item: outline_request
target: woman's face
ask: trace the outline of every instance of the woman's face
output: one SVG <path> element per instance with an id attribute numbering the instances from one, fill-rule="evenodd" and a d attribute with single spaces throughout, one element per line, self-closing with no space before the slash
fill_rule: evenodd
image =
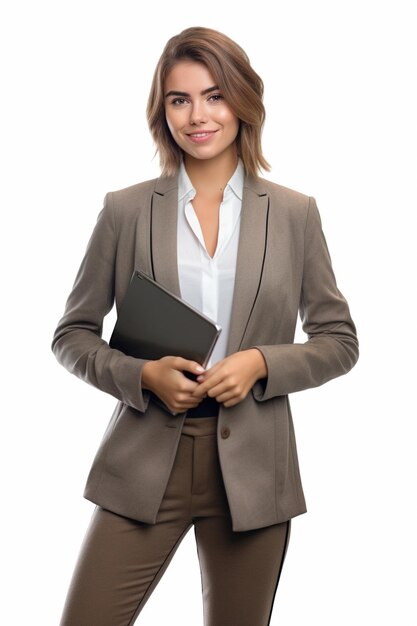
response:
<path id="1" fill-rule="evenodd" d="M 201 63 L 190 60 L 184 60 L 178 62 L 168 74 L 165 83 L 165 111 L 167 123 L 173 138 L 178 145 L 186 154 L 196 159 L 209 160 L 230 151 L 231 158 L 236 159 L 237 152 L 235 140 L 239 129 L 239 119 L 232 111 L 226 102 L 207 67 Z"/>

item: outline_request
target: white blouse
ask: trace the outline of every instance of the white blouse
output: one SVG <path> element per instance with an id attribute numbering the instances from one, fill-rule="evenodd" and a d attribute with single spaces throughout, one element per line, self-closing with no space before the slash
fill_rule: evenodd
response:
<path id="1" fill-rule="evenodd" d="M 178 211 L 177 246 L 178 268 L 181 294 L 182 298 L 221 326 L 222 330 L 207 365 L 207 369 L 225 357 L 229 333 L 240 227 L 240 218 L 244 179 L 244 163 L 239 159 L 238 166 L 225 188 L 219 210 L 219 229 L 217 246 L 213 258 L 208 255 L 199 221 L 191 202 L 197 194 L 187 174 L 183 161 L 180 166 L 178 184 Z"/>

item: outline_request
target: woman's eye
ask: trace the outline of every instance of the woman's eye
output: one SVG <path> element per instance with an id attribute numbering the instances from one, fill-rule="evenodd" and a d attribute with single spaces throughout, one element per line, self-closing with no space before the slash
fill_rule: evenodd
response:
<path id="1" fill-rule="evenodd" d="M 223 97 L 221 94 L 212 94 L 214 95 L 210 96 L 210 99 L 213 99 L 214 102 L 216 102 L 224 98 Z"/>
<path id="2" fill-rule="evenodd" d="M 186 99 L 182 97 L 177 97 L 171 101 L 171 104 L 175 106 L 180 106 L 187 102 L 187 99 Z M 223 96 L 220 94 L 213 94 L 209 96 L 208 100 L 212 102 L 217 102 L 223 99 Z"/>
<path id="3" fill-rule="evenodd" d="M 173 105 L 182 104 L 186 101 L 185 100 L 184 98 L 177 98 L 173 100 L 172 99 L 172 103 Z"/>

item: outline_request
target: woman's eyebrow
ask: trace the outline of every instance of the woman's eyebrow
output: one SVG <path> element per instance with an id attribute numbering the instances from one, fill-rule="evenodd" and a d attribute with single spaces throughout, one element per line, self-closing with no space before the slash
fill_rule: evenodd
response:
<path id="1" fill-rule="evenodd" d="M 175 96 L 190 97 L 190 94 L 184 92 L 172 90 L 165 95 L 165 98 L 171 96 Z M 206 94 L 219 89 L 218 85 L 214 85 L 202 91 L 201 90 L 201 95 L 206 95 Z"/>

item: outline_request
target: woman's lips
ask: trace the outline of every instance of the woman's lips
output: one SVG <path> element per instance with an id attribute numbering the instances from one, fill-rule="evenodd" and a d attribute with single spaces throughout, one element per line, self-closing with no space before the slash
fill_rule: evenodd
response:
<path id="1" fill-rule="evenodd" d="M 202 131 L 197 133 L 197 132 L 191 134 L 187 134 L 187 136 L 192 142 L 197 143 L 203 143 L 211 139 L 213 136 L 217 131 Z"/>

